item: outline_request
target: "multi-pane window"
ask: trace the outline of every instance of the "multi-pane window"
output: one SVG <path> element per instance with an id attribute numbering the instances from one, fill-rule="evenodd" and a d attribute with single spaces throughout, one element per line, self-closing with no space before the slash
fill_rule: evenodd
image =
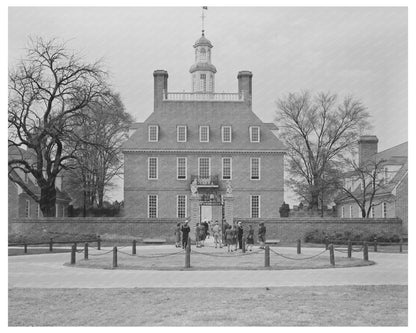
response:
<path id="1" fill-rule="evenodd" d="M 371 207 L 370 213 L 370 217 L 374 218 L 375 216 L 375 209 L 373 204 Z"/>
<path id="2" fill-rule="evenodd" d="M 206 59 L 206 50 L 203 48 L 201 48 L 200 53 L 200 59 L 201 61 L 205 61 Z M 200 76 L 204 75 L 206 74 L 203 74 Z"/>
<path id="3" fill-rule="evenodd" d="M 41 217 L 41 213 L 40 206 L 41 205 L 37 204 L 36 209 L 36 215 L 38 218 Z"/>
<path id="4" fill-rule="evenodd" d="M 232 179 L 232 158 L 228 157 L 224 157 L 223 159 L 222 157 L 222 179 Z"/>
<path id="5" fill-rule="evenodd" d="M 156 157 L 149 157 L 148 160 L 148 179 L 158 179 L 158 158 Z"/>
<path id="6" fill-rule="evenodd" d="M 382 217 L 385 218 L 387 217 L 387 204 L 388 203 L 384 202 L 382 204 Z"/>
<path id="7" fill-rule="evenodd" d="M 260 127 L 258 126 L 250 126 L 250 142 L 260 142 Z"/>
<path id="8" fill-rule="evenodd" d="M 209 126 L 200 126 L 199 129 L 200 142 L 209 142 Z"/>
<path id="9" fill-rule="evenodd" d="M 177 217 L 180 218 L 185 218 L 186 216 L 186 195 L 178 195 L 177 198 Z"/>
<path id="10" fill-rule="evenodd" d="M 158 129 L 159 129 L 158 125 L 149 125 L 148 128 L 148 141 L 151 142 L 158 142 Z"/>
<path id="11" fill-rule="evenodd" d="M 30 217 L 30 202 L 31 201 L 27 200 L 25 202 L 25 217 Z"/>
<path id="12" fill-rule="evenodd" d="M 187 177 L 187 158 L 185 157 L 178 157 L 177 160 L 177 179 L 186 179 Z"/>
<path id="13" fill-rule="evenodd" d="M 251 195 L 250 198 L 250 217 L 253 218 L 259 218 L 260 216 L 260 196 L 258 195 Z"/>
<path id="14" fill-rule="evenodd" d="M 222 142 L 231 142 L 232 140 L 232 130 L 231 126 L 222 126 Z"/>
<path id="15" fill-rule="evenodd" d="M 198 159 L 199 163 L 198 169 L 199 171 L 199 177 L 202 178 L 209 178 L 211 174 L 210 171 L 210 158 L 206 157 L 201 157 Z"/>
<path id="16" fill-rule="evenodd" d="M 29 179 L 28 173 L 24 173 L 24 182 L 27 183 L 28 183 Z"/>
<path id="17" fill-rule="evenodd" d="M 156 195 L 148 195 L 148 218 L 157 218 L 158 212 L 158 196 Z"/>
<path id="18" fill-rule="evenodd" d="M 341 211 L 341 217 L 344 218 L 345 216 L 345 208 L 346 207 L 342 206 Z"/>
<path id="19" fill-rule="evenodd" d="M 351 204 L 349 207 L 349 217 L 352 218 L 353 216 L 353 207 Z"/>
<path id="20" fill-rule="evenodd" d="M 253 180 L 259 180 L 260 178 L 260 158 L 250 158 L 250 178 Z"/>
<path id="21" fill-rule="evenodd" d="M 186 142 L 187 140 L 187 127 L 184 125 L 180 125 L 178 126 L 177 127 L 177 142 Z"/>

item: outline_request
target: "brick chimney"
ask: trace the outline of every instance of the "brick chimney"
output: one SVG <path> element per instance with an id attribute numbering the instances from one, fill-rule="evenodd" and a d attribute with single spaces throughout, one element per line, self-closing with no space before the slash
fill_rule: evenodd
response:
<path id="1" fill-rule="evenodd" d="M 359 149 L 359 166 L 360 166 L 364 165 L 367 161 L 372 160 L 374 156 L 378 151 L 378 140 L 377 136 L 373 135 L 365 135 L 360 137 L 358 141 Z"/>
<path id="2" fill-rule="evenodd" d="M 244 94 L 244 99 L 247 104 L 251 107 L 252 103 L 252 79 L 253 75 L 252 72 L 248 71 L 240 71 L 237 76 L 238 82 L 238 92 Z"/>
<path id="3" fill-rule="evenodd" d="M 154 110 L 157 110 L 161 105 L 164 95 L 166 98 L 167 94 L 168 84 L 168 72 L 164 70 L 156 70 L 153 72 L 154 80 Z"/>

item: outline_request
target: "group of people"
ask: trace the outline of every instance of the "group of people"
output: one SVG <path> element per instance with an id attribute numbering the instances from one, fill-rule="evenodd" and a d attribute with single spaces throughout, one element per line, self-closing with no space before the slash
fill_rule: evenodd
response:
<path id="1" fill-rule="evenodd" d="M 203 247 L 206 239 L 212 235 L 215 248 L 222 248 L 224 244 L 230 252 L 237 251 L 238 249 L 243 250 L 243 240 L 245 234 L 245 249 L 251 252 L 254 244 L 254 229 L 250 224 L 246 235 L 241 221 L 235 222 L 231 225 L 224 220 L 221 227 L 218 221 L 212 223 L 209 221 L 205 221 L 196 224 L 195 231 L 196 247 Z M 186 248 L 188 244 L 189 235 L 191 231 L 187 220 L 184 224 L 178 223 L 175 230 L 176 247 Z M 260 245 L 260 248 L 264 248 L 266 239 L 266 228 L 263 222 L 259 223 L 258 236 L 258 241 Z"/>

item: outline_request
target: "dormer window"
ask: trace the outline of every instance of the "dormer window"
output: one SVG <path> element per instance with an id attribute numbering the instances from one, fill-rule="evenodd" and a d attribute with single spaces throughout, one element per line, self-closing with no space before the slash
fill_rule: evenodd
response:
<path id="1" fill-rule="evenodd" d="M 200 126 L 199 129 L 200 142 L 209 142 L 209 126 Z"/>
<path id="2" fill-rule="evenodd" d="M 249 131 L 250 138 L 250 142 L 255 143 L 261 142 L 260 141 L 260 127 L 258 126 L 250 126 Z"/>
<path id="3" fill-rule="evenodd" d="M 222 126 L 222 142 L 231 142 L 232 140 L 232 127 L 230 126 Z"/>
<path id="4" fill-rule="evenodd" d="M 178 125 L 177 128 L 177 142 L 186 142 L 187 140 L 187 127 L 184 125 Z"/>
<path id="5" fill-rule="evenodd" d="M 159 126 L 157 125 L 149 125 L 148 128 L 148 141 L 151 142 L 158 142 L 158 132 Z"/>

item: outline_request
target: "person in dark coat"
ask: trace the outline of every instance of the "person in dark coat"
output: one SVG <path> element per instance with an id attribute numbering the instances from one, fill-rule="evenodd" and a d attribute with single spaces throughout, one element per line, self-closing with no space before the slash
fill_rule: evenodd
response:
<path id="1" fill-rule="evenodd" d="M 241 221 L 238 222 L 237 233 L 238 243 L 239 249 L 242 249 L 242 245 L 243 235 L 244 232 L 243 227 Z"/>
<path id="2" fill-rule="evenodd" d="M 181 225 L 182 224 L 178 223 L 175 229 L 175 247 L 181 247 Z"/>
<path id="3" fill-rule="evenodd" d="M 233 250 L 231 249 L 233 242 L 233 238 L 234 236 L 233 231 L 230 225 L 228 225 L 225 231 L 225 238 L 227 246 L 228 252 L 233 252 Z"/>
<path id="4" fill-rule="evenodd" d="M 262 248 L 263 250 L 265 245 L 266 239 L 266 227 L 265 227 L 263 222 L 262 221 L 259 225 L 258 236 L 259 241 L 261 250 Z"/>
<path id="5" fill-rule="evenodd" d="M 186 221 L 184 225 L 183 225 L 181 229 L 182 233 L 182 248 L 185 249 L 188 245 L 188 241 L 190 230 L 190 228 L 188 224 L 188 221 Z"/>
<path id="6" fill-rule="evenodd" d="M 253 230 L 252 225 L 249 225 L 249 228 L 247 237 L 246 241 L 247 245 L 247 250 L 252 251 L 252 249 L 254 242 L 254 228 Z"/>

